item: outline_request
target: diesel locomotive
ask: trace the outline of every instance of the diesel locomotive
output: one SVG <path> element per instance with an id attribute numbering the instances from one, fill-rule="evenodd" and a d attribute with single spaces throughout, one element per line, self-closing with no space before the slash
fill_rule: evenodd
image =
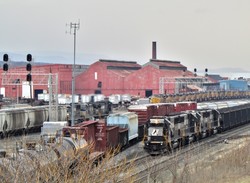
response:
<path id="1" fill-rule="evenodd" d="M 225 105 L 224 107 L 220 108 L 214 108 L 201 109 L 186 111 L 165 116 L 153 116 L 150 120 L 147 126 L 146 134 L 145 138 L 144 145 L 145 150 L 152 154 L 159 154 L 164 153 L 180 146 L 189 144 L 193 142 L 212 135 L 250 122 L 250 104 L 246 102 L 247 103 L 241 103 L 229 107 Z"/>

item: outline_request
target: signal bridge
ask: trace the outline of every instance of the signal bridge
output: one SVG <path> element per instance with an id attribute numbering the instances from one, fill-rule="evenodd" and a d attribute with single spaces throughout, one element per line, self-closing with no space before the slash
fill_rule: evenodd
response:
<path id="1" fill-rule="evenodd" d="M 27 71 L 22 71 L 13 69 L 12 72 L 6 72 L 2 73 L 2 86 L 13 85 L 13 86 L 17 86 L 21 85 L 22 86 L 29 87 L 30 91 L 30 95 L 32 99 L 32 90 L 33 86 L 37 85 L 42 86 L 47 86 L 49 90 L 49 117 L 50 121 L 57 121 L 58 119 L 58 74 L 54 74 L 50 73 L 46 74 L 43 72 L 35 71 L 37 72 L 32 72 L 32 81 L 27 81 Z"/>

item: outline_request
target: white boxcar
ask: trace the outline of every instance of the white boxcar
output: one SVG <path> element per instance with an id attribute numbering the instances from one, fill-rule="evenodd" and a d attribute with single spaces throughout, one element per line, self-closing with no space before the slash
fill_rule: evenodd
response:
<path id="1" fill-rule="evenodd" d="M 110 114 L 107 119 L 107 125 L 110 126 L 114 125 L 118 126 L 122 128 L 128 128 L 128 132 L 129 140 L 132 140 L 137 138 L 138 136 L 138 118 L 137 114 L 136 114 L 132 112 L 124 112 L 122 113 L 118 113 Z"/>
<path id="2" fill-rule="evenodd" d="M 40 135 L 41 137 L 44 141 L 45 142 L 51 141 L 51 139 L 55 139 L 57 135 L 61 133 L 62 129 L 66 126 L 68 126 L 68 122 L 66 121 L 49 122 L 45 121 L 43 124 L 43 127 L 41 129 L 41 135 Z"/>

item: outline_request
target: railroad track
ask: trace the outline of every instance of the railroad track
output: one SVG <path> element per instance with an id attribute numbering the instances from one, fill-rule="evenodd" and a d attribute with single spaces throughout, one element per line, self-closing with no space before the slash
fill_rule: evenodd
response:
<path id="1" fill-rule="evenodd" d="M 11 136 L 7 138 L 1 139 L 0 140 L 0 149 L 4 149 L 8 151 L 15 151 L 17 143 L 23 142 L 24 143 L 28 141 L 34 141 L 38 142 L 40 139 L 40 133 L 30 133 L 30 134 L 23 136 Z"/>
<path id="2" fill-rule="evenodd" d="M 130 176 L 134 177 L 133 181 L 139 183 L 144 182 L 148 180 L 149 176 L 156 176 L 160 172 L 169 168 L 170 169 L 178 163 L 180 162 L 184 162 L 187 155 L 192 155 L 192 157 L 198 156 L 200 153 L 214 146 L 219 143 L 223 143 L 225 139 L 233 139 L 238 138 L 239 134 L 245 133 L 246 132 L 250 130 L 250 124 L 247 124 L 230 130 L 220 134 L 215 135 L 197 142 L 193 143 L 188 146 L 177 149 L 170 153 L 166 155 L 160 156 L 143 156 L 139 157 L 134 160 L 134 173 Z M 124 182 L 123 175 L 119 175 L 119 181 L 117 182 Z M 248 136 L 247 134 L 246 137 Z M 133 161 L 132 159 L 131 162 Z"/>

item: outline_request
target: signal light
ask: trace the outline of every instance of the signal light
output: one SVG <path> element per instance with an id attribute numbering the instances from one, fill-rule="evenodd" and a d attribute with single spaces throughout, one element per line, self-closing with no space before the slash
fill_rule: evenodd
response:
<path id="1" fill-rule="evenodd" d="M 29 71 L 31 71 L 32 67 L 32 66 L 29 62 L 26 66 L 26 70 Z"/>
<path id="2" fill-rule="evenodd" d="M 197 72 L 197 70 L 198 69 L 194 68 L 194 72 Z"/>
<path id="3" fill-rule="evenodd" d="M 8 64 L 6 63 L 3 64 L 3 69 L 4 71 L 8 71 Z"/>
<path id="4" fill-rule="evenodd" d="M 206 67 L 205 72 L 205 77 L 207 77 L 208 76 L 207 71 L 208 73 L 208 69 Z"/>
<path id="5" fill-rule="evenodd" d="M 8 59 L 8 54 L 4 54 L 3 57 L 3 61 L 8 62 L 9 58 Z"/>
<path id="6" fill-rule="evenodd" d="M 27 61 L 31 62 L 32 60 L 32 55 L 31 54 L 27 54 Z"/>
<path id="7" fill-rule="evenodd" d="M 28 81 L 32 81 L 32 75 L 31 74 L 27 74 L 27 76 L 26 80 Z"/>

